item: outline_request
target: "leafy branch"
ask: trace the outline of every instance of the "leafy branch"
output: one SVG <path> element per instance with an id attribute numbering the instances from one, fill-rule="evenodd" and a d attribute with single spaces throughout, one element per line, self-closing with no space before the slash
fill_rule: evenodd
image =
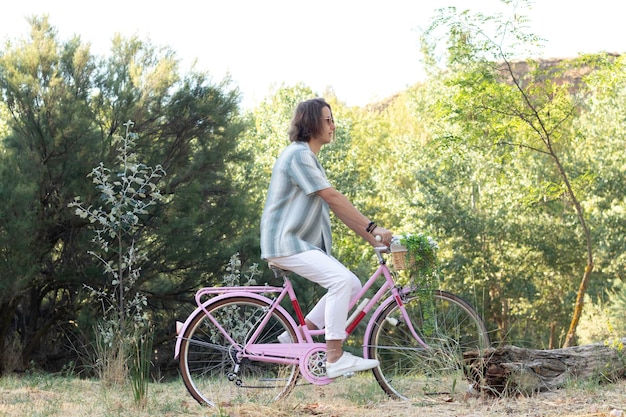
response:
<path id="1" fill-rule="evenodd" d="M 92 205 L 85 207 L 78 196 L 68 205 L 75 208 L 75 214 L 93 224 L 95 235 L 92 241 L 100 247 L 102 254 L 90 251 L 104 266 L 105 272 L 111 276 L 111 285 L 115 290 L 116 306 L 119 322 L 123 323 L 131 306 L 127 305 L 126 295 L 134 286 L 140 276 L 140 268 L 135 266 L 146 258 L 137 242 L 141 227 L 141 216 L 148 214 L 148 209 L 163 198 L 157 187 L 158 182 L 166 173 L 159 164 L 154 169 L 137 161 L 137 156 L 132 152 L 137 135 L 129 130 L 135 124 L 130 120 L 125 123 L 126 135 L 118 138 L 119 142 L 117 159 L 120 165 L 119 171 L 115 174 L 101 162 L 89 175 L 99 192 L 102 205 L 96 207 Z M 113 251 L 117 257 L 110 258 L 105 255 Z M 139 300 L 141 304 L 145 304 L 145 300 Z M 135 302 L 132 307 L 139 307 Z M 100 295 L 106 295 L 104 290 Z"/>
<path id="2" fill-rule="evenodd" d="M 166 173 L 160 165 L 153 168 L 137 161 L 137 156 L 132 152 L 137 135 L 129 131 L 134 124 L 131 120 L 125 123 L 126 133 L 124 137 L 119 137 L 117 151 L 118 172 L 114 172 L 100 163 L 88 176 L 99 190 L 101 206 L 85 206 L 77 196 L 69 206 L 75 209 L 75 214 L 91 223 L 95 233 L 92 241 L 100 247 L 100 252 L 89 251 L 104 267 L 105 274 L 111 277 L 111 288 L 97 289 L 89 287 L 91 295 L 99 299 L 103 306 L 104 320 L 98 328 L 100 355 L 98 359 L 101 368 L 106 376 L 113 372 L 116 379 L 125 379 L 129 368 L 136 403 L 145 406 L 149 376 L 152 337 L 148 319 L 144 311 L 147 301 L 146 297 L 135 288 L 142 270 L 138 265 L 147 258 L 141 246 L 142 216 L 149 214 L 149 209 L 163 199 L 156 185 Z M 129 367 L 128 358 L 132 358 Z"/>

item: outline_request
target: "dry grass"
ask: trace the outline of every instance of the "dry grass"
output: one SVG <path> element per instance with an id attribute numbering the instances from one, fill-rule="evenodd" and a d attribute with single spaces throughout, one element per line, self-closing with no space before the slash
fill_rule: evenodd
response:
<path id="1" fill-rule="evenodd" d="M 70 417 L 129 416 L 146 417 L 150 416 L 263 417 L 321 416 L 326 417 L 393 417 L 426 416 L 488 417 L 503 416 L 561 416 L 620 416 L 619 411 L 626 411 L 626 381 L 604 385 L 590 383 L 574 385 L 557 391 L 537 394 L 532 397 L 498 399 L 460 394 L 453 398 L 447 395 L 423 397 L 405 403 L 387 399 L 369 375 L 356 378 L 340 380 L 323 387 L 305 385 L 297 387 L 289 397 L 277 403 L 265 405 L 250 403 L 226 406 L 221 410 L 199 406 L 187 393 L 181 381 L 151 384 L 148 393 L 149 398 L 146 407 L 141 409 L 134 405 L 130 386 L 105 386 L 96 381 L 38 375 L 21 377 L 3 377 L 0 381 L 0 417 Z"/>

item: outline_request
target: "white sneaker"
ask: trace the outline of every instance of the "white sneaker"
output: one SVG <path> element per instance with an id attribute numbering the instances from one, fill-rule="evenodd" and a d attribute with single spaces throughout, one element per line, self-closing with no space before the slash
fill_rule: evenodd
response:
<path id="1" fill-rule="evenodd" d="M 282 344 L 291 343 L 295 342 L 292 339 L 292 338 L 288 331 L 284 331 L 284 332 L 280 334 L 277 338 L 277 340 Z"/>
<path id="2" fill-rule="evenodd" d="M 328 378 L 335 378 L 356 372 L 368 370 L 376 367 L 380 364 L 378 360 L 360 358 L 362 357 L 357 357 L 345 351 L 338 361 L 333 363 L 326 363 L 326 373 Z"/>

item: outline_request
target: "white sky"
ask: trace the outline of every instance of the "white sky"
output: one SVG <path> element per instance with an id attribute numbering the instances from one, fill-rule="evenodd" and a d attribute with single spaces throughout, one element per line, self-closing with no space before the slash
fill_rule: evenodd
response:
<path id="1" fill-rule="evenodd" d="M 321 94 L 326 87 L 332 87 L 340 100 L 350 105 L 364 105 L 376 99 L 385 98 L 423 79 L 419 48 L 419 30 L 427 27 L 436 8 L 451 6 L 488 13 L 500 4 L 497 0 L 337 0 L 178 0 L 174 1 L 112 0 L 103 1 L 77 0 L 12 0 L 0 6 L 0 40 L 25 38 L 29 30 L 25 16 L 48 14 L 62 41 L 76 34 L 92 45 L 92 52 L 101 55 L 108 53 L 112 36 L 117 32 L 126 37 L 136 35 L 157 45 L 171 47 L 183 61 L 183 72 L 196 57 L 199 70 L 207 70 L 219 82 L 228 71 L 243 94 L 243 106 L 254 105 L 269 93 L 272 86 L 302 82 Z M 568 0 L 537 0 L 529 14 L 533 33 L 547 39 L 544 57 L 570 57 L 582 52 L 626 52 L 626 37 L 619 31 L 624 25 L 624 8 L 619 0 L 599 0 L 580 2 Z"/>

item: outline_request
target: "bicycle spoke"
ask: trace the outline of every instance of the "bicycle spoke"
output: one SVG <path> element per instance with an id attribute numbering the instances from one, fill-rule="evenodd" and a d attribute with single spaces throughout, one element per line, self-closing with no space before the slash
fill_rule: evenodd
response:
<path id="1" fill-rule="evenodd" d="M 415 340 L 406 324 L 399 308 L 395 303 L 391 305 L 377 318 L 373 331 L 368 341 L 369 356 L 380 360 L 380 366 L 374 370 L 375 377 L 383 389 L 392 397 L 403 399 L 413 398 L 425 394 L 452 392 L 459 389 L 461 383 L 466 380 L 463 371 L 463 352 L 488 347 L 488 336 L 481 319 L 467 303 L 452 294 L 438 291 L 433 294 L 432 303 L 428 306 L 419 300 L 424 296 L 410 296 L 404 304 L 415 329 L 428 348 L 424 348 Z"/>
<path id="2" fill-rule="evenodd" d="M 179 362 L 184 383 L 191 394 L 198 402 L 214 406 L 253 399 L 261 403 L 269 403 L 289 393 L 295 384 L 298 374 L 297 365 L 284 365 L 247 359 L 239 361 L 237 357 L 239 346 L 244 346 L 256 330 L 268 311 L 268 305 L 256 299 L 244 297 L 233 297 L 222 300 L 208 307 L 208 312 L 238 344 L 234 347 L 203 311 L 199 311 L 183 335 Z M 258 343 L 278 343 L 277 338 L 284 331 L 291 332 L 294 340 L 295 334 L 285 318 L 274 311 L 269 321 L 261 331 Z"/>

